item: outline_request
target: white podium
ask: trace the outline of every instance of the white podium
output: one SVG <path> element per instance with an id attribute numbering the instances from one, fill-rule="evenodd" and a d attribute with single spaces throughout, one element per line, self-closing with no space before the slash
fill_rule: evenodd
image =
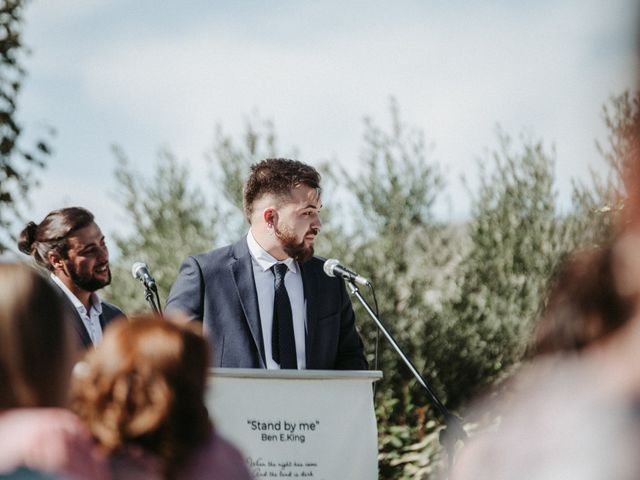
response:
<path id="1" fill-rule="evenodd" d="M 377 430 L 372 391 L 372 383 L 383 377 L 381 371 L 346 371 L 231 369 L 211 369 L 207 395 L 207 405 L 216 429 L 244 453 L 256 479 L 297 478 L 320 480 L 353 479 L 374 480 L 378 478 L 377 459 Z"/>

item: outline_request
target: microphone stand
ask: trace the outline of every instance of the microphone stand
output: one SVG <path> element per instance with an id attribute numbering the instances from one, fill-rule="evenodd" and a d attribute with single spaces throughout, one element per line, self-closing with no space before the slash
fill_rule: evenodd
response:
<path id="1" fill-rule="evenodd" d="M 420 373 L 403 351 L 364 298 L 353 280 L 346 280 L 352 294 L 356 296 L 369 315 L 374 321 L 379 329 L 391 344 L 394 349 L 409 369 L 415 378 L 426 391 L 431 402 L 443 416 L 445 421 L 445 427 L 440 433 L 440 443 L 444 446 L 448 456 L 450 467 L 453 463 L 456 441 L 463 441 L 467 438 L 467 434 L 462 427 L 460 419 L 451 413 L 438 398 L 435 392 L 429 383 Z"/>
<path id="2" fill-rule="evenodd" d="M 145 284 L 145 298 L 151 307 L 154 312 L 160 316 L 162 314 L 157 288 L 154 283 L 151 288 Z M 154 297 L 154 292 L 157 299 L 157 305 Z"/>

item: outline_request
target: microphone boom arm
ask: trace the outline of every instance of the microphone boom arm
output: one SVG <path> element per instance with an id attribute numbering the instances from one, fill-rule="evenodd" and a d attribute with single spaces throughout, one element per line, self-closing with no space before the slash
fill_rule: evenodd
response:
<path id="1" fill-rule="evenodd" d="M 435 392 L 429 383 L 420 373 L 398 344 L 394 338 L 381 321 L 364 298 L 355 284 L 351 279 L 346 281 L 352 293 L 360 302 L 374 322 L 409 369 L 418 382 L 426 391 L 431 402 L 443 416 L 445 421 L 445 427 L 440 434 L 440 441 L 447 450 L 450 462 L 454 459 L 455 445 L 458 440 L 463 441 L 468 437 L 462 426 L 459 418 L 450 412 L 438 398 Z"/>

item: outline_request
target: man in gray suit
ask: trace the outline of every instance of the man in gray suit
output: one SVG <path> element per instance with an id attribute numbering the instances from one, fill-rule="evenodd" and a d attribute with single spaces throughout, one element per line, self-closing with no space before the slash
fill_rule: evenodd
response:
<path id="1" fill-rule="evenodd" d="M 74 320 L 74 330 L 77 334 L 79 345 L 85 348 L 95 345 L 101 340 L 103 331 L 112 320 L 123 315 L 122 311 L 115 306 L 101 300 L 95 291 L 111 283 L 108 253 L 103 234 L 94 220 L 93 214 L 84 208 L 70 207 L 50 212 L 40 224 L 29 222 L 20 235 L 18 246 L 22 252 L 33 257 L 36 263 L 50 272 L 50 278 L 68 301 Z"/>
<path id="2" fill-rule="evenodd" d="M 320 175 L 314 168 L 297 161 L 282 159 L 268 159 L 252 166 L 250 176 L 244 187 L 244 212 L 250 227 L 248 235 L 236 243 L 207 253 L 188 257 L 183 263 L 167 300 L 166 311 L 180 311 L 190 319 L 201 321 L 212 345 L 214 366 L 236 368 L 367 369 L 362 343 L 355 326 L 355 318 L 349 297 L 341 279 L 328 277 L 323 271 L 323 260 L 314 256 L 313 243 L 320 230 Z"/>

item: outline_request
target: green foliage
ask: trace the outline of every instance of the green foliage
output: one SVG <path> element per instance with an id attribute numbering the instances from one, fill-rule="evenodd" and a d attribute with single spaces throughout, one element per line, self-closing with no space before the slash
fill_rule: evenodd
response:
<path id="1" fill-rule="evenodd" d="M 439 349 L 448 359 L 451 370 L 447 376 L 448 402 L 454 406 L 468 398 L 480 387 L 493 380 L 520 359 L 527 345 L 530 332 L 547 280 L 562 255 L 575 247 L 576 241 L 556 209 L 556 196 L 553 186 L 555 153 L 546 151 L 541 143 L 523 139 L 520 148 L 514 148 L 512 140 L 500 131 L 498 137 L 498 149 L 492 153 L 491 171 L 486 170 L 481 162 L 479 191 L 473 199 L 471 220 L 468 226 L 471 247 L 460 266 L 459 292 L 442 316 L 446 319 L 443 334 L 447 340 Z"/>
<path id="2" fill-rule="evenodd" d="M 116 244 L 121 254 L 112 264 L 114 279 L 106 294 L 128 314 L 149 309 L 145 301 L 142 288 L 129 272 L 134 261 L 143 261 L 152 267 L 152 272 L 157 282 L 161 299 L 165 300 L 182 261 L 189 255 L 211 249 L 216 239 L 215 223 L 218 217 L 216 209 L 207 204 L 203 194 L 198 188 L 191 186 L 187 167 L 180 165 L 175 157 L 167 150 L 159 153 L 155 178 L 146 181 L 131 168 L 129 162 L 121 150 L 115 149 L 118 165 L 115 173 L 119 188 L 117 195 L 127 217 L 126 223 L 133 230 L 116 236 Z"/>
<path id="3" fill-rule="evenodd" d="M 603 105 L 602 118 L 609 132 L 606 145 L 596 144 L 607 166 L 606 173 L 592 171 L 590 184 L 575 182 L 573 195 L 575 208 L 570 217 L 573 228 L 588 235 L 588 243 L 597 244 L 608 238 L 613 229 L 613 223 L 621 217 L 625 205 L 624 200 L 629 194 L 628 179 L 633 178 L 632 171 L 633 166 L 637 167 L 637 135 L 640 125 L 640 92 L 632 96 L 628 91 L 611 98 L 609 104 Z"/>
<path id="4" fill-rule="evenodd" d="M 637 161 L 636 153 L 638 128 L 640 124 L 640 92 L 633 95 L 627 91 L 610 99 L 610 104 L 603 105 L 602 116 L 609 133 L 608 138 L 608 146 L 598 145 L 600 152 L 611 169 L 608 178 L 610 185 L 619 191 L 623 185 L 627 173 Z"/>
<path id="5" fill-rule="evenodd" d="M 0 178 L 0 254 L 9 248 L 7 242 L 14 239 L 10 229 L 14 221 L 20 219 L 21 206 L 28 201 L 28 194 L 37 184 L 34 174 L 35 170 L 44 167 L 46 157 L 51 153 L 46 139 L 37 139 L 32 146 L 25 148 L 20 142 L 23 132 L 17 120 L 18 97 L 26 72 L 21 63 L 21 57 L 29 52 L 22 42 L 22 18 L 25 1 L 17 0 L 4 0 L 0 6 Z M 50 131 L 44 133 L 48 137 L 54 132 Z"/>
<path id="6" fill-rule="evenodd" d="M 325 240 L 331 245 L 332 256 L 336 256 L 365 276 L 375 285 L 380 317 L 390 332 L 419 369 L 433 382 L 439 376 L 430 359 L 433 336 L 431 332 L 424 334 L 438 323 L 438 313 L 451 293 L 452 275 L 459 257 L 454 246 L 460 244 L 455 229 L 436 221 L 433 212 L 436 200 L 443 190 L 444 182 L 437 165 L 432 160 L 422 132 L 408 127 L 402 122 L 397 104 L 392 100 L 390 107 L 390 127 L 386 131 L 370 119 L 365 120 L 364 145 L 362 153 L 362 167 L 355 175 L 343 170 L 339 174 L 331 173 L 325 177 L 336 180 L 341 188 L 354 196 L 354 215 L 346 218 L 344 223 L 332 225 L 322 236 L 317 249 L 322 253 Z M 400 472 L 404 475 L 424 473 L 435 468 L 439 447 L 430 441 L 435 438 L 436 423 L 425 421 L 434 415 L 423 392 L 395 351 L 382 339 L 379 345 L 379 364 L 385 376 L 376 389 L 380 460 L 380 478 L 410 478 L 394 476 Z M 355 304 L 358 325 L 368 349 L 369 362 L 373 364 L 377 329 L 360 305 Z M 324 196 L 324 203 L 331 205 L 332 199 Z M 419 455 L 420 462 L 412 462 Z"/>
<path id="7" fill-rule="evenodd" d="M 409 130 L 402 124 L 396 104 L 391 102 L 391 129 L 387 133 L 368 119 L 365 123 L 365 146 L 362 157 L 364 167 L 357 175 L 342 171 L 340 176 L 334 176 L 345 190 L 353 193 L 357 206 L 356 214 L 346 219 L 354 221 L 354 225 L 339 225 L 324 233 L 323 237 L 329 236 L 333 253 L 372 281 L 380 300 L 380 315 L 390 327 L 391 332 L 412 354 L 421 348 L 422 340 L 416 336 L 420 325 L 434 314 L 424 295 L 433 285 L 434 278 L 426 272 L 440 272 L 450 256 L 436 254 L 439 245 L 448 238 L 447 229 L 433 221 L 433 203 L 443 187 L 443 180 L 433 162 L 429 163 L 422 133 Z M 398 380 L 410 378 L 405 368 L 398 364 L 395 353 L 385 348 L 381 353 L 381 361 Z M 369 346 L 374 344 L 377 329 L 368 319 L 365 312 L 357 307 L 361 330 Z M 325 203 L 332 203 L 325 195 Z M 322 242 L 317 250 L 322 251 Z"/>
<path id="8" fill-rule="evenodd" d="M 517 366 L 527 346 L 532 325 L 544 296 L 547 280 L 562 257 L 577 246 L 600 239 L 609 232 L 610 217 L 577 203 L 568 217 L 558 211 L 554 186 L 554 151 L 547 151 L 542 143 L 522 138 L 517 146 L 505 133 L 498 131 L 498 147 L 480 166 L 480 186 L 472 197 L 472 216 L 466 227 L 440 225 L 431 213 L 442 184 L 436 165 L 429 164 L 422 134 L 408 131 L 399 119 L 397 107 L 391 104 L 392 129 L 385 133 L 368 120 L 365 135 L 364 173 L 353 177 L 343 171 L 344 186 L 354 194 L 361 214 L 355 217 L 357 236 L 337 235 L 333 240 L 344 260 L 373 281 L 378 293 L 382 320 L 450 409 L 460 407 L 480 389 L 502 379 Z M 377 390 L 376 400 L 379 431 L 380 478 L 430 478 L 443 460 L 435 429 L 426 419 L 437 418 L 426 397 L 394 352 L 385 344 L 379 357 L 386 377 Z M 375 328 L 366 321 L 365 313 L 356 307 L 367 346 L 375 343 Z"/>
<path id="9" fill-rule="evenodd" d="M 379 478 L 411 479 L 426 478 L 433 476 L 442 471 L 445 459 L 439 443 L 439 436 L 442 426 L 433 419 L 427 421 L 426 416 L 427 408 L 414 406 L 407 412 L 412 417 L 414 412 L 418 412 L 418 421 L 391 425 L 387 428 L 379 431 Z M 385 414 L 390 413 L 396 410 L 397 399 L 391 397 L 377 402 L 377 418 L 385 418 Z"/>

